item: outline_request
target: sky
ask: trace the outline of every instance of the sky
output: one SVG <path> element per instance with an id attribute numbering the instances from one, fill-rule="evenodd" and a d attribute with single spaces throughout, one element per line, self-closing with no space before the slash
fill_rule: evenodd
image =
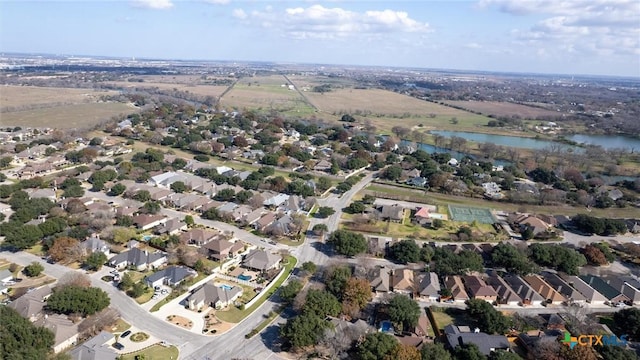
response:
<path id="1" fill-rule="evenodd" d="M 361 65 L 536 73 L 608 75 L 640 77 L 640 0 L 508 0 L 440 1 L 418 0 L 409 1 L 309 0 L 286 1 L 234 0 L 92 0 L 60 1 L 0 0 L 0 52 L 15 52 L 196 60 L 263 61 L 295 63 Z"/>

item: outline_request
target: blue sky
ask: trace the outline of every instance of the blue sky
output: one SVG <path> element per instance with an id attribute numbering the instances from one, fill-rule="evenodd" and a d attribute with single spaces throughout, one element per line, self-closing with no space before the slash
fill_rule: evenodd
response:
<path id="1" fill-rule="evenodd" d="M 390 1 L 306 1 L 212 0 L 153 0 L 15 1 L 0 0 L 0 52 L 33 52 L 76 55 L 93 55 L 182 59 L 262 61 L 388 66 L 522 72 L 640 76 L 640 0 L 564 0 Z"/>

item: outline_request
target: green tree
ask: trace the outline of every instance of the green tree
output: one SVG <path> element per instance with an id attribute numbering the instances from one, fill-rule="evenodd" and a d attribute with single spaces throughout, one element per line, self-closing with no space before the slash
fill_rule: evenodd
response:
<path id="1" fill-rule="evenodd" d="M 324 318 L 312 313 L 303 313 L 287 320 L 286 324 L 281 328 L 280 335 L 286 344 L 295 349 L 316 344 L 323 335 L 326 329 L 330 328 L 330 324 Z"/>
<path id="2" fill-rule="evenodd" d="M 317 217 L 322 218 L 326 218 L 334 214 L 335 212 L 335 210 L 333 208 L 324 206 L 319 208 L 316 214 Z"/>
<path id="3" fill-rule="evenodd" d="M 184 222 L 189 226 L 193 226 L 195 223 L 193 216 L 189 215 L 186 215 L 184 219 Z"/>
<path id="4" fill-rule="evenodd" d="M 556 244 L 545 244 L 537 243 L 531 245 L 528 249 L 530 258 L 536 263 L 541 266 L 551 267 L 559 271 L 565 272 L 571 275 L 577 275 L 579 267 L 585 266 L 587 262 L 585 256 L 573 249 Z"/>
<path id="5" fill-rule="evenodd" d="M 188 188 L 184 182 L 180 181 L 175 181 L 177 182 L 173 182 L 170 186 L 171 190 L 172 190 L 177 193 L 182 193 L 188 190 Z"/>
<path id="6" fill-rule="evenodd" d="M 320 177 L 316 183 L 316 190 L 318 190 L 318 192 L 323 193 L 327 190 L 332 186 L 332 183 L 330 179 L 326 177 Z"/>
<path id="7" fill-rule="evenodd" d="M 311 261 L 307 261 L 302 264 L 302 269 L 306 272 L 310 274 L 314 274 L 316 272 L 317 268 L 316 264 Z"/>
<path id="8" fill-rule="evenodd" d="M 338 300 L 342 300 L 342 296 L 345 290 L 347 282 L 352 275 L 352 272 L 350 266 L 335 266 L 326 271 L 324 277 L 324 281 L 326 285 L 326 290 L 338 298 Z"/>
<path id="9" fill-rule="evenodd" d="M 367 244 L 366 240 L 362 234 L 352 232 L 345 230 L 337 230 L 331 234 L 328 240 L 328 243 L 333 245 L 337 253 L 348 256 L 355 256 L 356 254 L 363 253 L 367 250 Z"/>
<path id="10" fill-rule="evenodd" d="M 284 301 L 284 302 L 289 304 L 292 303 L 295 298 L 302 289 L 303 287 L 302 283 L 299 280 L 293 279 L 286 285 L 281 287 L 279 295 Z"/>
<path id="11" fill-rule="evenodd" d="M 499 350 L 491 353 L 490 357 L 489 355 L 489 360 L 522 360 L 522 358 L 515 353 L 509 351 Z"/>
<path id="12" fill-rule="evenodd" d="M 471 299 L 466 302 L 467 306 L 467 312 L 472 320 L 474 319 L 478 328 L 484 332 L 491 334 L 495 333 L 502 334 L 506 333 L 511 325 L 511 320 L 498 311 L 488 302 L 480 299 Z"/>
<path id="13" fill-rule="evenodd" d="M 447 351 L 441 343 L 425 343 L 421 349 L 421 360 L 451 360 L 451 355 L 449 351 Z"/>
<path id="14" fill-rule="evenodd" d="M 158 202 L 154 201 L 148 201 L 143 205 L 142 209 L 145 213 L 150 214 L 155 214 L 159 213 L 161 209 L 161 205 Z"/>
<path id="15" fill-rule="evenodd" d="M 356 202 L 353 202 L 346 208 L 346 212 L 353 214 L 363 213 L 364 212 L 366 207 L 365 206 L 362 202 L 358 201 L 354 201 Z"/>
<path id="16" fill-rule="evenodd" d="M 521 275 L 524 275 L 535 272 L 536 268 L 534 264 L 529 260 L 525 253 L 519 250 L 515 246 L 505 243 L 501 243 L 492 248 L 491 257 L 492 262 L 495 267 L 504 267 L 509 272 Z"/>
<path id="17" fill-rule="evenodd" d="M 57 217 L 56 217 L 45 220 L 47 221 L 37 225 L 41 231 L 44 236 L 50 236 L 61 232 L 67 228 L 67 223 L 65 219 Z"/>
<path id="18" fill-rule="evenodd" d="M 131 275 L 127 272 L 123 274 L 119 283 L 118 286 L 119 289 L 125 291 L 131 288 L 134 284 L 134 282 L 131 276 Z"/>
<path id="19" fill-rule="evenodd" d="M 319 236 L 325 233 L 328 229 L 329 228 L 325 225 L 327 224 L 317 224 L 313 226 L 312 230 L 315 235 Z"/>
<path id="20" fill-rule="evenodd" d="M 440 275 L 462 275 L 470 272 L 483 270 L 483 261 L 481 256 L 475 252 L 466 249 L 457 254 L 445 247 L 436 247 L 434 251 L 433 260 L 435 264 L 434 271 Z"/>
<path id="21" fill-rule="evenodd" d="M 619 336 L 625 335 L 625 334 L 629 336 L 629 340 L 634 341 L 638 341 L 640 338 L 640 309 L 633 307 L 629 307 L 631 308 L 626 308 L 615 313 L 613 317 L 613 321 L 614 325 L 612 330 Z"/>
<path id="22" fill-rule="evenodd" d="M 334 317 L 340 314 L 341 310 L 341 305 L 335 296 L 325 291 L 314 289 L 308 291 L 303 308 L 303 314 L 313 314 L 319 317 L 334 316 Z"/>
<path id="23" fill-rule="evenodd" d="M 471 344 L 466 344 L 462 346 L 458 345 L 453 351 L 455 360 L 487 360 L 486 356 L 480 352 L 479 348 L 475 344 L 469 343 Z"/>
<path id="24" fill-rule="evenodd" d="M 98 288 L 90 287 L 86 288 L 72 285 L 61 288 L 55 288 L 54 291 L 47 301 L 47 309 L 58 313 L 67 314 L 77 313 L 83 316 L 92 315 L 106 308 L 110 303 L 110 299 L 107 293 Z"/>
<path id="25" fill-rule="evenodd" d="M 79 198 L 85 195 L 85 190 L 80 186 L 71 186 L 67 188 L 66 188 L 63 193 L 63 197 L 67 198 L 72 197 Z"/>
<path id="26" fill-rule="evenodd" d="M 141 282 L 136 282 L 138 283 L 134 283 L 130 290 L 127 292 L 129 296 L 133 298 L 137 298 L 141 296 L 146 292 L 150 290 L 149 289 L 145 284 Z"/>
<path id="27" fill-rule="evenodd" d="M 98 251 L 92 253 L 85 259 L 84 264 L 89 270 L 94 270 L 96 271 L 101 269 L 101 268 L 106 262 L 108 260 L 106 255 L 102 252 Z"/>
<path id="28" fill-rule="evenodd" d="M 420 248 L 414 240 L 408 239 L 410 240 L 402 240 L 393 244 L 389 247 L 389 257 L 394 261 L 403 264 L 412 263 L 417 262 L 420 258 Z"/>
<path id="29" fill-rule="evenodd" d="M 366 335 L 364 341 L 357 346 L 357 355 L 359 360 L 379 360 L 386 359 L 394 353 L 399 345 L 396 339 L 392 336 L 382 332 L 374 332 Z"/>
<path id="30" fill-rule="evenodd" d="M 26 266 L 23 270 L 24 273 L 29 277 L 34 277 L 39 276 L 44 270 L 44 266 L 37 262 L 32 262 L 31 264 Z"/>
<path id="31" fill-rule="evenodd" d="M 218 191 L 214 197 L 215 200 L 222 201 L 233 201 L 236 195 L 234 190 L 232 189 L 223 189 L 219 191 Z"/>
<path id="32" fill-rule="evenodd" d="M 17 230 L 9 233 L 5 234 L 5 240 L 3 245 L 15 248 L 15 249 L 22 250 L 29 248 L 37 244 L 39 240 L 43 237 L 43 234 L 39 227 L 35 225 L 21 225 Z"/>
<path id="33" fill-rule="evenodd" d="M 116 220 L 115 225 L 117 226 L 128 227 L 133 225 L 133 218 L 132 216 L 124 215 L 116 215 Z"/>
<path id="34" fill-rule="evenodd" d="M 637 360 L 638 358 L 633 350 L 628 350 L 622 347 L 616 346 L 601 346 L 596 348 L 604 360 Z"/>
<path id="35" fill-rule="evenodd" d="M 183 168 L 187 165 L 187 161 L 181 158 L 176 158 L 172 163 L 171 165 L 173 169 L 178 170 Z"/>
<path id="36" fill-rule="evenodd" d="M 139 190 L 134 194 L 132 198 L 135 200 L 142 202 L 146 202 L 150 200 L 151 200 L 151 196 L 148 190 Z"/>
<path id="37" fill-rule="evenodd" d="M 412 299 L 403 295 L 395 295 L 390 299 L 388 306 L 388 313 L 390 318 L 393 323 L 399 325 L 404 329 L 410 329 L 415 327 L 421 314 L 421 310 L 418 304 Z"/>
<path id="38" fill-rule="evenodd" d="M 15 310 L 7 306 L 0 306 L 0 323 L 2 324 L 0 334 L 0 358 L 5 359 L 46 359 L 48 356 L 54 344 L 54 333 L 43 327 L 38 327 L 34 325 L 27 319 L 23 317 Z"/>
<path id="39" fill-rule="evenodd" d="M 113 185 L 108 193 L 109 196 L 118 196 L 122 194 L 126 191 L 126 186 L 120 183 L 115 183 L 117 184 Z"/>
<path id="40" fill-rule="evenodd" d="M 242 204 L 246 204 L 253 196 L 253 192 L 246 190 L 242 190 L 235 194 L 235 197 L 236 201 Z"/>

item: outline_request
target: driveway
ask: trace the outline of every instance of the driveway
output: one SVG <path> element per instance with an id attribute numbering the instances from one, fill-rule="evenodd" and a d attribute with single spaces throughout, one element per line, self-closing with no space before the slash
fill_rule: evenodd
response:
<path id="1" fill-rule="evenodd" d="M 131 340 L 131 336 L 139 332 L 146 332 L 135 326 L 131 326 L 127 331 L 131 332 L 129 335 L 123 338 L 119 336 L 117 342 L 121 343 L 125 347 L 121 350 L 113 349 L 119 354 L 124 354 L 134 352 L 148 347 L 161 341 L 154 336 L 147 334 L 149 337 L 147 340 L 139 342 L 135 342 Z"/>

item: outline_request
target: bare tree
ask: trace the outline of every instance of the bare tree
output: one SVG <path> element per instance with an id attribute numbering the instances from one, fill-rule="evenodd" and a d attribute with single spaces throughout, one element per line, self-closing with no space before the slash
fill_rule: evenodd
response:
<path id="1" fill-rule="evenodd" d="M 67 272 L 57 281 L 56 287 L 62 288 L 68 286 L 88 287 L 91 285 L 91 281 L 89 277 L 85 274 L 77 272 Z"/>

